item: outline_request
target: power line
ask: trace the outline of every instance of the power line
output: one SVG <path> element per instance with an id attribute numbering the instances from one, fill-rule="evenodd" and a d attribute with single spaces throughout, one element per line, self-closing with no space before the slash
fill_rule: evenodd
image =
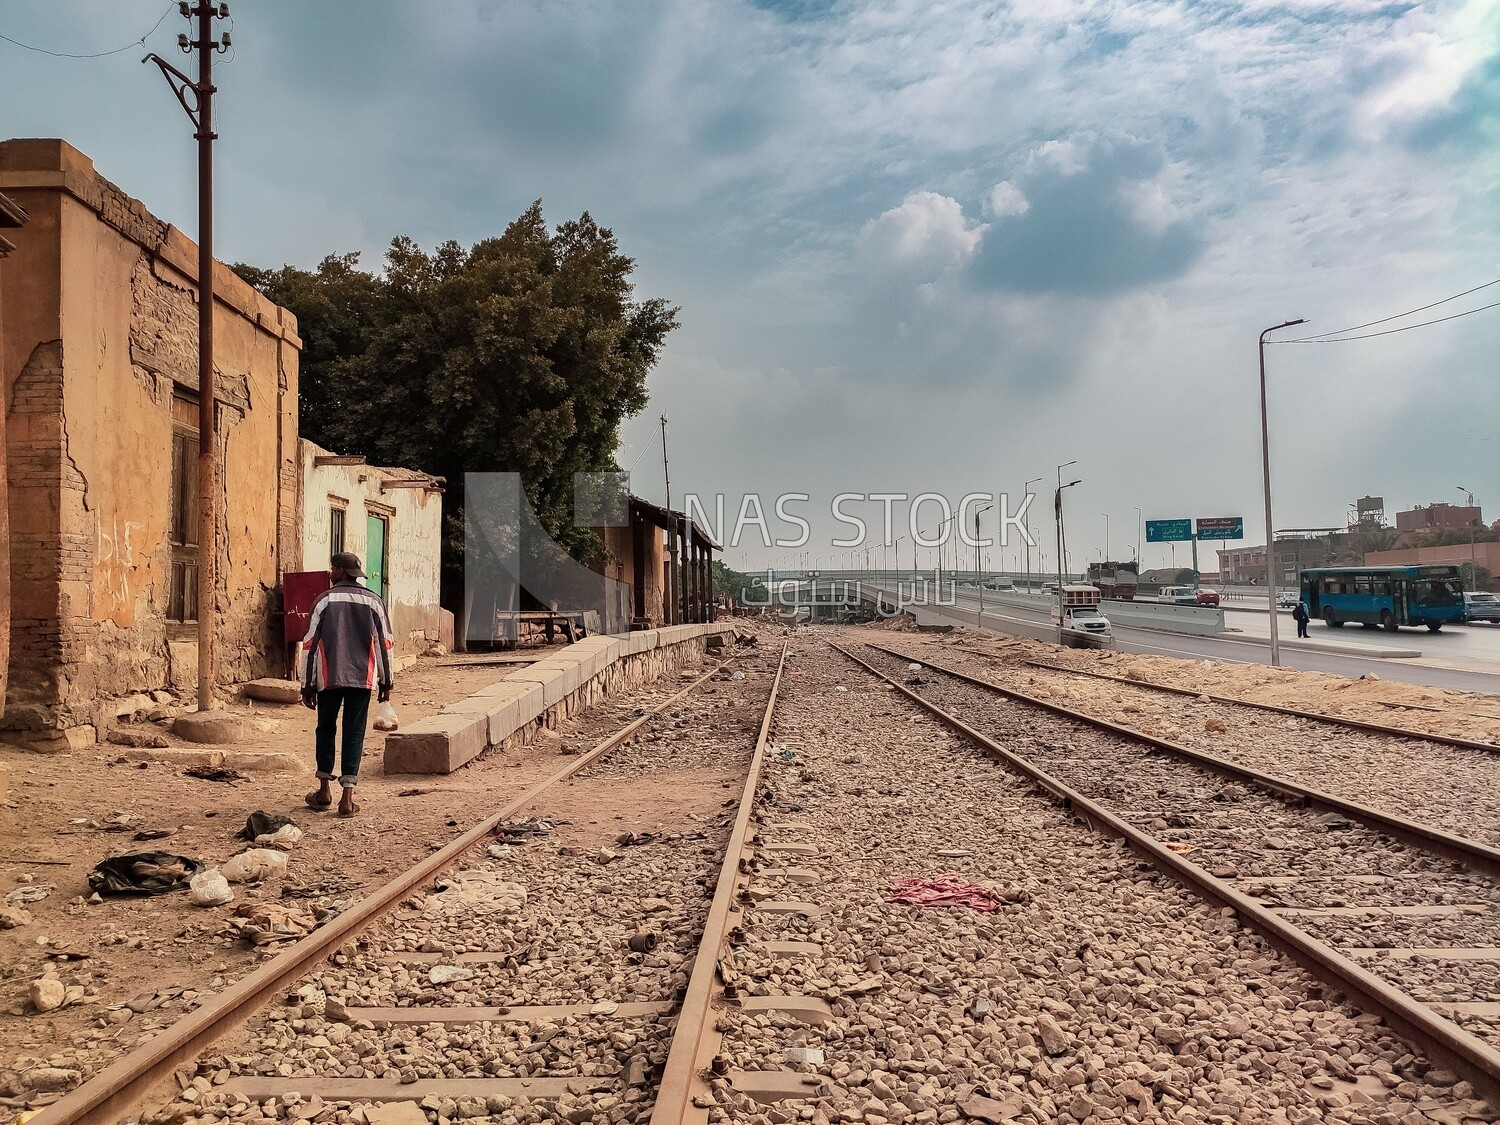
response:
<path id="1" fill-rule="evenodd" d="M 177 5 L 172 3 L 147 33 L 123 47 L 108 51 L 86 54 L 56 52 L 30 45 L 1 34 L 0 39 L 26 50 L 58 58 L 89 59 L 104 57 L 144 47 L 146 41 L 160 26 Z"/>
<path id="2" fill-rule="evenodd" d="M 1397 314 L 1361 324 L 1319 334 L 1289 340 L 1271 341 L 1277 343 L 1296 343 L 1320 341 L 1327 337 L 1340 336 L 1363 329 L 1425 311 L 1459 298 L 1479 291 L 1500 283 L 1500 278 L 1435 302 Z"/>
<path id="3" fill-rule="evenodd" d="M 1451 315 L 1398 328 L 1352 336 L 1342 336 L 1330 338 L 1314 337 L 1280 341 L 1266 341 L 1270 344 L 1331 343 L 1358 340 L 1398 333 L 1459 318 L 1489 309 L 1500 307 L 1500 302 L 1495 302 L 1484 306 Z"/>

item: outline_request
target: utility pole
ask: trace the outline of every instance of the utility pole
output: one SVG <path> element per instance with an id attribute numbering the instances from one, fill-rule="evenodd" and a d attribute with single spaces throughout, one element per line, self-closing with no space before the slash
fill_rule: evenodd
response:
<path id="1" fill-rule="evenodd" d="M 1269 616 L 1270 653 L 1272 666 L 1280 667 L 1280 655 L 1276 592 L 1277 569 L 1273 522 L 1269 454 L 1265 360 L 1264 350 L 1267 336 L 1270 332 L 1305 323 L 1305 319 L 1297 319 L 1264 329 L 1259 335 L 1259 380 L 1263 473 L 1264 513 L 1267 542 L 1267 582 L 1270 611 Z"/>
<path id="2" fill-rule="evenodd" d="M 1477 556 L 1475 542 L 1475 525 L 1478 521 L 1476 517 L 1469 520 L 1471 554 L 1469 588 L 1470 592 L 1477 591 Z M 1459 491 L 1467 494 L 1467 505 L 1471 510 L 1474 506 L 1474 494 L 1464 486 L 1457 486 Z"/>
<path id="3" fill-rule="evenodd" d="M 156 63 L 194 126 L 198 149 L 198 243 L 199 335 L 198 344 L 199 452 L 198 464 L 200 516 L 197 597 L 198 671 L 197 699 L 199 712 L 212 711 L 214 704 L 218 491 L 216 478 L 217 434 L 213 357 L 214 323 L 213 183 L 213 96 L 212 63 L 215 52 L 230 48 L 229 32 L 214 40 L 213 21 L 230 15 L 227 3 L 179 3 L 181 15 L 197 22 L 197 39 L 179 34 L 178 45 L 186 53 L 197 52 L 198 76 L 196 83 L 154 52 L 142 60 Z"/>
<path id="4" fill-rule="evenodd" d="M 1028 504 L 1026 508 L 1025 537 L 1026 542 L 1025 549 L 1026 580 L 1027 592 L 1030 593 L 1032 582 L 1031 558 L 1030 511 Z M 1034 478 L 1025 482 L 1023 486 L 1023 505 L 1028 494 L 1031 483 L 1038 483 L 1044 478 Z M 1039 558 L 1039 569 L 1041 564 Z"/>
<path id="5" fill-rule="evenodd" d="M 666 509 L 668 514 L 668 558 L 667 605 L 672 606 L 671 615 L 673 619 L 670 623 L 675 624 L 678 616 L 677 599 L 678 576 L 677 571 L 677 532 L 676 521 L 672 514 L 670 492 L 669 465 L 667 447 L 667 415 L 664 410 L 660 418 L 662 440 Z"/>

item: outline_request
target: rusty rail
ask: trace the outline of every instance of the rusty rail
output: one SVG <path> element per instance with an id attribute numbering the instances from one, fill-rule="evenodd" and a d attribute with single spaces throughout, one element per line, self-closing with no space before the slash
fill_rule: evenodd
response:
<path id="1" fill-rule="evenodd" d="M 1459 736 L 1430 733 L 1412 729 L 1250 700 L 1150 681 L 1144 681 L 1097 671 L 1069 667 L 1044 661 L 1027 659 L 1019 663 L 1049 671 L 1098 679 L 1133 687 L 1196 698 L 1206 698 L 1216 703 L 1251 708 L 1307 720 L 1356 729 L 1384 736 L 1421 740 L 1494 754 L 1500 752 L 1500 744 Z M 969 646 L 953 645 L 961 651 L 998 661 L 1002 659 L 1001 655 Z M 1376 701 L 1388 706 L 1407 706 L 1402 704 L 1393 704 Z M 1424 707 L 1421 709 L 1439 711 L 1443 709 Z"/>
<path id="2" fill-rule="evenodd" d="M 263 1005 L 415 890 L 458 860 L 465 851 L 484 840 L 500 824 L 520 811 L 545 791 L 624 743 L 638 730 L 732 662 L 732 655 L 645 714 L 633 720 L 484 820 L 480 821 L 430 857 L 416 864 L 209 1001 L 125 1055 L 29 1120 L 28 1125 L 111 1125 L 146 1102 L 157 1084 L 170 1076 L 178 1066 L 196 1057 L 216 1040 L 247 1021 Z"/>
<path id="3" fill-rule="evenodd" d="M 1348 816 L 1409 845 L 1435 853 L 1492 878 L 1500 879 L 1500 848 L 1462 837 L 1319 790 L 1278 775 L 1265 773 L 1203 751 L 1196 750 L 1146 732 L 1020 692 L 1015 689 L 928 661 L 923 666 L 967 683 L 1052 712 L 1195 763 L 1220 774 L 1325 811 Z M 868 641 L 871 648 L 902 659 L 910 659 L 909 655 Z"/>
<path id="4" fill-rule="evenodd" d="M 721 1037 L 715 1026 L 713 1004 L 721 989 L 717 965 L 728 934 L 734 928 L 731 918 L 742 860 L 747 854 L 747 843 L 752 813 L 789 646 L 785 642 L 775 674 L 723 862 L 698 951 L 695 956 L 649 1125 L 680 1125 L 708 1120 L 707 1097 L 710 1090 L 704 1077 Z"/>
<path id="5" fill-rule="evenodd" d="M 1020 755 L 1015 754 L 836 643 L 830 642 L 837 651 L 896 689 L 958 734 L 1050 792 L 1064 807 L 1113 834 L 1156 866 L 1210 901 L 1233 910 L 1240 919 L 1324 981 L 1348 995 L 1359 1006 L 1382 1017 L 1400 1033 L 1470 1081 L 1485 1096 L 1493 1100 L 1500 1096 L 1500 1052 L 1394 987 L 1227 884 Z"/>

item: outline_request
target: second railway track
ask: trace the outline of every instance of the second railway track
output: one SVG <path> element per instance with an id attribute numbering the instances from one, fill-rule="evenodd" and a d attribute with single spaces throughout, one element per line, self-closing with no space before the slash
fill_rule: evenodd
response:
<path id="1" fill-rule="evenodd" d="M 1397 1004 L 1425 1027 L 1426 1043 L 1444 1039 L 1463 1056 L 1462 1066 L 1493 1090 L 1500 1086 L 1500 890 L 1492 876 L 1463 868 L 1406 835 L 1399 841 L 1357 815 L 1304 807 L 1304 798 L 1267 783 L 1238 784 L 1208 764 L 1175 756 L 1134 732 L 1100 730 L 1095 719 L 1059 714 L 1055 702 L 1018 698 L 1018 693 L 926 661 L 916 674 L 908 670 L 909 654 L 870 644 L 854 657 L 901 682 L 925 703 L 994 743 L 1052 787 L 1065 787 L 1139 836 L 1159 857 L 1224 901 L 1237 901 L 1316 960 L 1318 947 L 1335 954 L 1323 966 L 1336 979 L 1344 969 L 1374 973 L 1365 1000 Z M 1492 872 L 1493 850 L 1476 846 L 1470 864 Z"/>

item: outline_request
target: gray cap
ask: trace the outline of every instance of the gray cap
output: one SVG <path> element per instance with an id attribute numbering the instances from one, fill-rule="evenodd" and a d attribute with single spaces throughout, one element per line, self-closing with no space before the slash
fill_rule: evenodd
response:
<path id="1" fill-rule="evenodd" d="M 365 577 L 359 558 L 354 552 L 340 552 L 332 555 L 330 563 L 331 567 L 340 569 L 352 577 Z"/>

